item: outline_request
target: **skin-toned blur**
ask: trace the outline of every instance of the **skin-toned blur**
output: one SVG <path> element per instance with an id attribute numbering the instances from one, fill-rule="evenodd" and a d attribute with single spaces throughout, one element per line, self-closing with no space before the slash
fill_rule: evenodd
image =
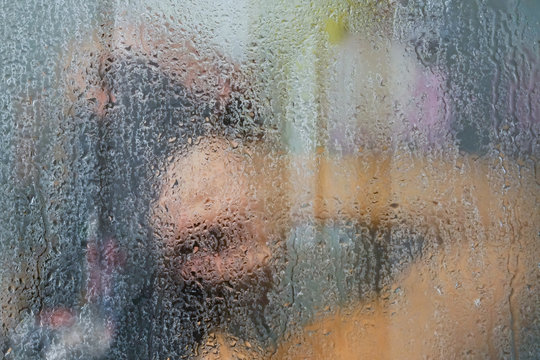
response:
<path id="1" fill-rule="evenodd" d="M 534 309 L 537 304 L 529 298 L 531 289 L 527 285 L 536 280 L 530 269 L 538 258 L 538 241 L 537 184 L 532 171 L 507 162 L 507 176 L 497 178 L 489 161 L 465 155 L 452 160 L 424 158 L 407 154 L 395 154 L 391 157 L 369 156 L 362 158 L 332 159 L 322 155 L 294 160 L 312 164 L 313 181 L 317 183 L 318 204 L 313 213 L 318 222 L 340 216 L 352 219 L 369 219 L 371 226 L 421 226 L 430 242 L 425 245 L 424 256 L 406 268 L 381 295 L 372 300 L 353 301 L 335 313 L 323 311 L 308 323 L 302 332 L 289 338 L 280 345 L 275 358 L 305 359 L 416 358 L 426 354 L 441 357 L 488 355 L 495 358 L 506 330 L 519 345 L 519 328 L 533 325 L 521 313 L 522 309 Z M 186 245 L 192 253 L 177 269 L 187 278 L 201 279 L 215 284 L 226 279 L 243 276 L 257 266 L 264 266 L 271 255 L 265 245 L 270 229 L 262 225 L 260 209 L 264 209 L 259 196 L 277 191 L 272 186 L 276 181 L 290 190 L 285 195 L 290 206 L 282 209 L 290 213 L 301 213 L 295 192 L 285 172 L 274 173 L 279 179 L 260 179 L 248 170 L 266 159 L 261 154 L 244 157 L 242 148 L 220 139 L 203 141 L 171 166 L 158 205 L 167 208 L 178 235 L 191 230 L 195 224 L 208 223 L 208 227 L 223 222 L 234 223 L 233 217 L 244 223 L 244 233 L 234 238 L 239 242 L 215 251 L 208 245 L 194 245 L 182 235 L 172 239 Z M 222 353 L 208 358 L 219 358 L 241 354 L 254 357 L 249 348 L 229 345 L 226 335 L 218 333 L 213 335 Z M 247 208 L 255 214 L 248 221 L 241 209 Z M 499 188 L 506 184 L 508 190 L 501 196 Z M 512 224 L 519 224 L 520 230 L 516 234 Z M 184 179 L 179 174 L 179 165 L 183 169 Z M 430 238 L 429 232 L 436 232 L 437 236 Z M 514 208 L 510 215 L 504 209 Z M 509 315 L 515 323 L 507 323 Z"/>
<path id="2" fill-rule="evenodd" d="M 177 264 L 177 269 L 185 280 L 198 280 L 211 285 L 248 276 L 267 263 L 272 254 L 267 244 L 277 236 L 279 220 L 276 216 L 283 215 L 287 208 L 284 196 L 286 192 L 286 184 L 282 182 L 283 168 L 265 169 L 265 157 L 270 155 L 263 146 L 240 146 L 236 143 L 220 138 L 210 137 L 203 140 L 172 163 L 164 177 L 164 184 L 154 211 L 155 221 L 162 227 L 170 227 L 169 231 L 163 234 L 168 247 L 177 248 L 184 256 L 181 262 Z M 279 184 L 280 188 L 272 188 L 271 183 Z M 279 207 L 272 211 L 272 207 Z"/>

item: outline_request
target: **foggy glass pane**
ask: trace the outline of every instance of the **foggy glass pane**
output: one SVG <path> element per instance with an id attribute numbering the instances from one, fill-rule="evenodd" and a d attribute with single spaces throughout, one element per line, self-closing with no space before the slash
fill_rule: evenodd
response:
<path id="1" fill-rule="evenodd" d="M 540 173 L 540 3 L 533 1 L 474 0 L 470 1 L 371 0 L 263 1 L 100 1 L 92 2 L 27 0 L 1 3 L 0 74 L 0 358 L 11 359 L 453 359 L 540 359 Z"/>

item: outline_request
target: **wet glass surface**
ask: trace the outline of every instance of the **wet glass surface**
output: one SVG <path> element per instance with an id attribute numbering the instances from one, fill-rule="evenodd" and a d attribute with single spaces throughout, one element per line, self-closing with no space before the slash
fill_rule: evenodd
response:
<path id="1" fill-rule="evenodd" d="M 232 359 L 485 358 L 532 359 L 540 358 L 540 225 L 539 198 L 540 64 L 540 3 L 533 1 L 258 1 L 99 1 L 91 4 L 69 1 L 44 1 L 2 2 L 0 58 L 0 352 L 5 359 Z"/>

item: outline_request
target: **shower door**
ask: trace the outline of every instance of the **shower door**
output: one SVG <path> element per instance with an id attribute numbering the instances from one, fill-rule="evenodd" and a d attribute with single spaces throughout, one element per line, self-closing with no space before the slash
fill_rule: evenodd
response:
<path id="1" fill-rule="evenodd" d="M 540 151 L 540 3 L 533 1 L 334 0 L 302 1 L 216 0 L 50 1 L 1 1 L 0 58 L 0 357 L 11 359 L 540 359 L 540 176 L 538 172 Z"/>

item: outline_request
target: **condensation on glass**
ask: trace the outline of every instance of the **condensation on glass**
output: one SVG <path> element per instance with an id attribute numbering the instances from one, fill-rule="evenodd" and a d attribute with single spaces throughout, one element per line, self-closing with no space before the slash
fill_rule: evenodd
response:
<path id="1" fill-rule="evenodd" d="M 0 57 L 0 356 L 9 359 L 224 359 L 491 358 L 540 359 L 540 176 L 538 172 L 540 149 L 540 4 L 535 1 L 476 0 L 472 1 L 324 1 L 91 1 L 2 1 Z"/>

